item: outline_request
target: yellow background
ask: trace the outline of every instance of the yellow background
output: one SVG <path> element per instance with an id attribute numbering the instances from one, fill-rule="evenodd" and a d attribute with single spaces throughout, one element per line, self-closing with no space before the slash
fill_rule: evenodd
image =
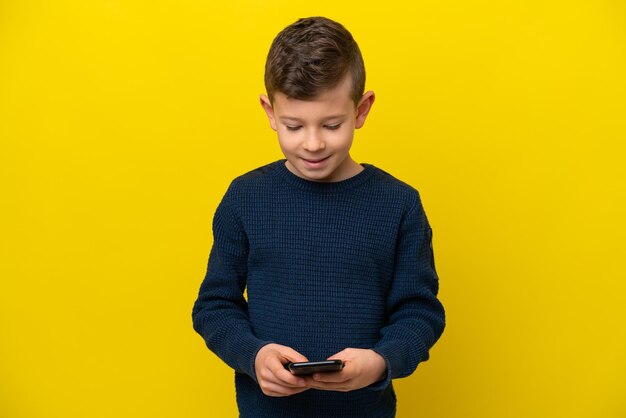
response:
<path id="1" fill-rule="evenodd" d="M 397 381 L 399 417 L 626 417 L 626 294 L 624 258 L 626 99 L 626 4 L 618 0 L 383 2 L 200 1 L 18 0 L 0 2 L 0 257 L 0 416 L 9 418 L 140 417 L 236 416 L 232 371 L 212 354 L 191 327 L 191 312 L 212 243 L 211 220 L 218 202 L 234 176 L 283 157 L 257 99 L 263 88 L 263 62 L 274 35 L 301 16 L 324 15 L 342 22 L 354 35 L 362 49 L 368 73 L 367 88 L 376 91 L 377 100 L 364 129 L 357 131 L 352 155 L 357 161 L 373 163 L 419 189 L 434 232 L 435 254 L 448 326 L 430 357 L 411 377 Z"/>

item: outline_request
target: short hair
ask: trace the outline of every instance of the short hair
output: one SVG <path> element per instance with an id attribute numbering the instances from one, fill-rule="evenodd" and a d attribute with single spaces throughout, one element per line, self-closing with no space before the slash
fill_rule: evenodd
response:
<path id="1" fill-rule="evenodd" d="M 339 23 L 324 17 L 311 17 L 300 19 L 283 29 L 273 40 L 265 63 L 265 87 L 271 103 L 275 93 L 279 91 L 291 98 L 303 100 L 313 99 L 327 89 L 333 88 L 341 82 L 347 74 L 351 75 L 352 86 L 350 94 L 356 106 L 363 95 L 365 84 L 365 70 L 362 55 L 356 42 L 349 31 Z"/>

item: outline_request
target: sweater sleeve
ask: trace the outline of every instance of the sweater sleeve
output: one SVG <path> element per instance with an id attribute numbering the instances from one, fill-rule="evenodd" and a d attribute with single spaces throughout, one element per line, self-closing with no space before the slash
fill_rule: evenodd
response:
<path id="1" fill-rule="evenodd" d="M 400 227 L 396 252 L 394 276 L 387 297 L 386 305 L 388 322 L 381 332 L 381 338 L 373 349 L 385 359 L 387 366 L 387 375 L 385 379 L 371 386 L 373 390 L 382 389 L 388 385 L 391 379 L 405 377 L 414 372 L 420 362 L 425 361 L 429 358 L 429 350 L 441 336 L 445 326 L 445 314 L 443 306 L 437 298 L 438 288 L 438 278 L 435 267 L 432 245 L 432 232 L 418 194 L 414 204 L 404 217 Z"/>
<path id="2" fill-rule="evenodd" d="M 232 182 L 216 210 L 213 220 L 213 234 L 214 240 L 210 253 L 205 277 L 200 287 L 199 293 L 192 310 L 193 327 L 204 339 L 207 347 L 237 372 L 245 373 L 257 381 L 254 364 L 256 355 L 260 348 L 269 342 L 258 339 L 251 330 L 248 317 L 248 306 L 243 294 L 246 285 L 247 271 L 248 241 L 243 226 L 233 210 L 233 184 Z"/>

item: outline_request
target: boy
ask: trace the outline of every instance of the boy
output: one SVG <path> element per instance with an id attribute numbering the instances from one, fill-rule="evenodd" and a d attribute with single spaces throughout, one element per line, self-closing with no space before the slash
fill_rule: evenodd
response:
<path id="1" fill-rule="evenodd" d="M 429 357 L 429 350 L 444 331 L 445 311 L 437 298 L 438 284 L 431 243 L 433 235 L 416 190 L 373 165 L 356 163 L 349 154 L 355 129 L 362 127 L 375 99 L 373 91 L 364 92 L 365 72 L 361 54 L 350 33 L 341 25 L 324 17 L 300 19 L 277 35 L 267 57 L 265 79 L 267 94 L 259 98 L 286 158 L 260 167 L 233 180 L 216 210 L 213 222 L 214 239 L 206 274 L 193 309 L 193 328 L 203 337 L 208 347 L 235 370 L 236 394 L 241 417 L 394 417 L 396 401 L 391 379 L 407 376 Z M 345 365 L 341 371 L 297 376 L 285 369 L 285 363 L 339 358 Z"/>

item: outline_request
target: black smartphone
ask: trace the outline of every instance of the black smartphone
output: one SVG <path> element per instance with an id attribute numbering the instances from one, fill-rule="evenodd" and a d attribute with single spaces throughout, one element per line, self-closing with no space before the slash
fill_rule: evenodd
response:
<path id="1" fill-rule="evenodd" d="M 300 362 L 290 362 L 285 364 L 285 368 L 291 372 L 296 375 L 308 375 L 319 372 L 331 372 L 340 371 L 343 369 L 344 365 L 342 360 L 326 360 L 322 361 Z"/>

